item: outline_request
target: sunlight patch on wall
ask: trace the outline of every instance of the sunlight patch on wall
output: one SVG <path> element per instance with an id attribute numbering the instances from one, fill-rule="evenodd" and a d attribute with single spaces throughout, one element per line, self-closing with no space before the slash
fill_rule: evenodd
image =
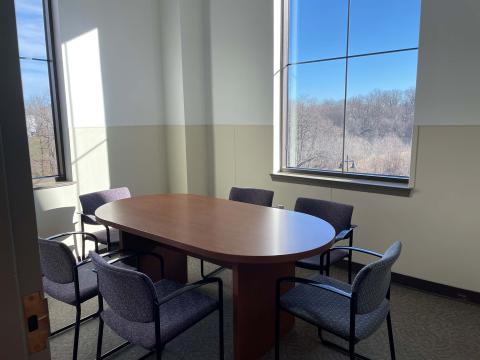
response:
<path id="1" fill-rule="evenodd" d="M 64 62 L 64 67 L 68 80 L 66 92 L 73 127 L 104 127 L 106 123 L 105 118 L 103 87 L 101 63 L 99 44 L 98 30 L 94 29 L 62 44 L 62 50 Z"/>
<path id="2" fill-rule="evenodd" d="M 65 76 L 65 89 L 71 142 L 72 162 L 72 174 L 77 183 L 78 193 L 81 194 L 110 188 L 109 161 L 103 88 L 102 67 L 100 52 L 98 29 L 93 29 L 62 44 L 63 64 Z"/>

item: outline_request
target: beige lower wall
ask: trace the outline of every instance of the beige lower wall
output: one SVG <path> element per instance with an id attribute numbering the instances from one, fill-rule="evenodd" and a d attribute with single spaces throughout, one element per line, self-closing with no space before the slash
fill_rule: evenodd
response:
<path id="1" fill-rule="evenodd" d="M 226 197 L 232 185 L 269 188 L 275 191 L 274 204 L 281 204 L 292 210 L 297 197 L 304 196 L 331 200 L 355 205 L 353 222 L 359 226 L 355 233 L 355 245 L 382 251 L 395 240 L 400 240 L 404 243 L 403 253 L 395 268 L 396 272 L 427 280 L 476 291 L 480 291 L 478 256 L 480 252 L 480 243 L 477 228 L 479 217 L 478 204 L 480 200 L 479 186 L 480 168 L 477 164 L 480 151 L 480 127 L 470 126 L 425 126 L 418 129 L 416 188 L 410 197 L 403 197 L 358 191 L 272 181 L 269 175 L 272 169 L 273 158 L 273 126 L 227 126 L 212 127 L 214 155 L 213 167 L 211 173 L 215 196 Z M 365 259 L 356 257 L 362 263 Z"/>
<path id="2" fill-rule="evenodd" d="M 39 236 L 46 236 L 74 229 L 77 218 L 75 214 L 78 204 L 78 195 L 84 193 L 122 186 L 128 186 L 133 195 L 138 195 L 168 192 L 168 181 L 166 169 L 165 135 L 165 126 L 125 126 L 111 127 L 77 128 L 72 131 L 70 137 L 70 144 L 71 164 L 66 164 L 71 168 L 73 185 L 47 189 L 35 190 L 34 194 Z"/>
<path id="3" fill-rule="evenodd" d="M 166 177 L 167 179 L 169 192 L 176 193 L 188 193 L 187 162 L 185 126 L 181 125 L 171 125 L 165 127 L 165 149 L 167 157 Z"/>

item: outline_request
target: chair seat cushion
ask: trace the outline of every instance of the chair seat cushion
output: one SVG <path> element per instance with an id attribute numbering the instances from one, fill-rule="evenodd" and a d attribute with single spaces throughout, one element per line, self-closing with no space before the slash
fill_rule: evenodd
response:
<path id="1" fill-rule="evenodd" d="M 311 269 L 318 269 L 320 266 L 320 255 L 316 255 L 316 256 L 311 257 L 297 261 L 297 266 L 306 268 Z M 336 250 L 330 252 L 330 264 L 333 264 L 343 259 L 347 256 L 348 256 L 348 251 L 346 250 Z M 327 260 L 327 256 L 325 255 L 324 260 L 326 266 Z"/>
<path id="2" fill-rule="evenodd" d="M 280 302 L 282 308 L 288 311 L 296 316 L 316 325 L 321 328 L 337 335 L 345 339 L 349 339 L 350 325 L 350 299 L 333 293 L 329 291 L 303 284 L 299 284 L 294 288 L 290 290 L 281 297 Z M 385 299 L 377 309 L 369 313 L 356 315 L 355 322 L 355 336 L 357 342 L 368 337 L 377 330 L 385 319 L 389 311 L 389 301 Z M 311 279 L 347 292 L 351 292 L 351 287 L 347 284 L 329 277 L 318 275 Z"/>
<path id="3" fill-rule="evenodd" d="M 96 274 L 92 271 L 93 267 L 93 263 L 86 263 L 78 268 L 79 284 L 80 302 L 83 302 L 97 295 L 98 291 L 97 280 Z M 44 276 L 42 277 L 44 291 L 49 295 L 58 300 L 69 304 L 74 305 L 76 301 L 75 294 L 75 289 L 74 282 L 66 283 L 63 284 L 51 281 L 51 280 Z"/>
<path id="4" fill-rule="evenodd" d="M 92 232 L 97 238 L 100 244 L 107 244 L 107 232 L 104 226 L 100 227 L 102 228 L 98 227 L 100 229 Z M 109 227 L 110 235 L 110 240 L 111 244 L 113 244 L 118 245 L 120 241 L 120 237 L 119 230 L 114 228 Z"/>
<path id="5" fill-rule="evenodd" d="M 166 343 L 212 312 L 217 309 L 218 305 L 217 301 L 198 291 L 197 290 L 188 291 L 181 295 L 160 306 L 160 331 L 162 344 Z M 106 308 L 101 314 L 102 318 L 106 324 L 120 336 L 131 343 L 149 349 L 154 348 L 156 343 L 155 336 L 155 326 L 154 322 L 149 322 L 145 323 L 129 321 L 118 315 L 111 308 Z M 168 280 L 162 280 L 154 285 L 157 295 L 159 299 L 181 288 L 184 285 Z"/>

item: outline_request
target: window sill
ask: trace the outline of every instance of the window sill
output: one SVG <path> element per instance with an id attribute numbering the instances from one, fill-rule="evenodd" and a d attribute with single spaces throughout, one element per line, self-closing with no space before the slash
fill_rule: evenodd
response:
<path id="1" fill-rule="evenodd" d="M 34 191 L 39 190 L 55 188 L 68 186 L 76 184 L 76 182 L 72 181 L 61 181 L 35 182 L 35 180 L 33 180 L 33 189 Z"/>
<path id="2" fill-rule="evenodd" d="M 326 186 L 341 189 L 368 192 L 379 193 L 388 195 L 409 197 L 413 191 L 413 187 L 411 184 L 365 179 L 346 178 L 342 177 L 316 175 L 287 172 L 276 172 L 270 174 L 273 181 L 296 183 L 307 185 L 311 185 Z"/>

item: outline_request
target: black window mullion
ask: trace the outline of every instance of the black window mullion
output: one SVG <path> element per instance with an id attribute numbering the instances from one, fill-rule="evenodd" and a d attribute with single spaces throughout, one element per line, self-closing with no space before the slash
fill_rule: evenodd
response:
<path id="1" fill-rule="evenodd" d="M 282 68 L 283 69 L 287 67 L 295 65 L 299 65 L 315 63 L 333 61 L 338 60 L 358 58 L 363 57 L 379 55 L 389 54 L 402 52 L 415 51 L 419 49 L 417 46 L 412 48 L 405 48 L 378 52 L 366 53 L 358 54 L 332 58 L 326 58 L 310 60 L 303 61 L 290 63 L 285 64 Z"/>
<path id="2" fill-rule="evenodd" d="M 53 13 L 51 0 L 43 0 L 43 9 L 47 52 L 50 89 L 53 123 L 57 161 L 57 180 L 66 180 L 65 165 L 63 135 L 59 104 L 60 104 L 58 90 L 58 79 L 56 65 L 55 40 L 54 35 L 54 27 L 52 19 L 52 15 Z"/>
<path id="3" fill-rule="evenodd" d="M 341 168 L 342 174 L 345 173 L 345 149 L 346 127 L 346 119 L 347 101 L 347 97 L 348 75 L 349 47 L 350 25 L 350 0 L 348 0 L 347 21 L 347 27 L 346 48 L 345 71 L 344 95 L 344 101 L 343 132 L 342 155 L 341 164 Z M 348 171 L 348 164 L 347 162 L 347 173 Z"/>

